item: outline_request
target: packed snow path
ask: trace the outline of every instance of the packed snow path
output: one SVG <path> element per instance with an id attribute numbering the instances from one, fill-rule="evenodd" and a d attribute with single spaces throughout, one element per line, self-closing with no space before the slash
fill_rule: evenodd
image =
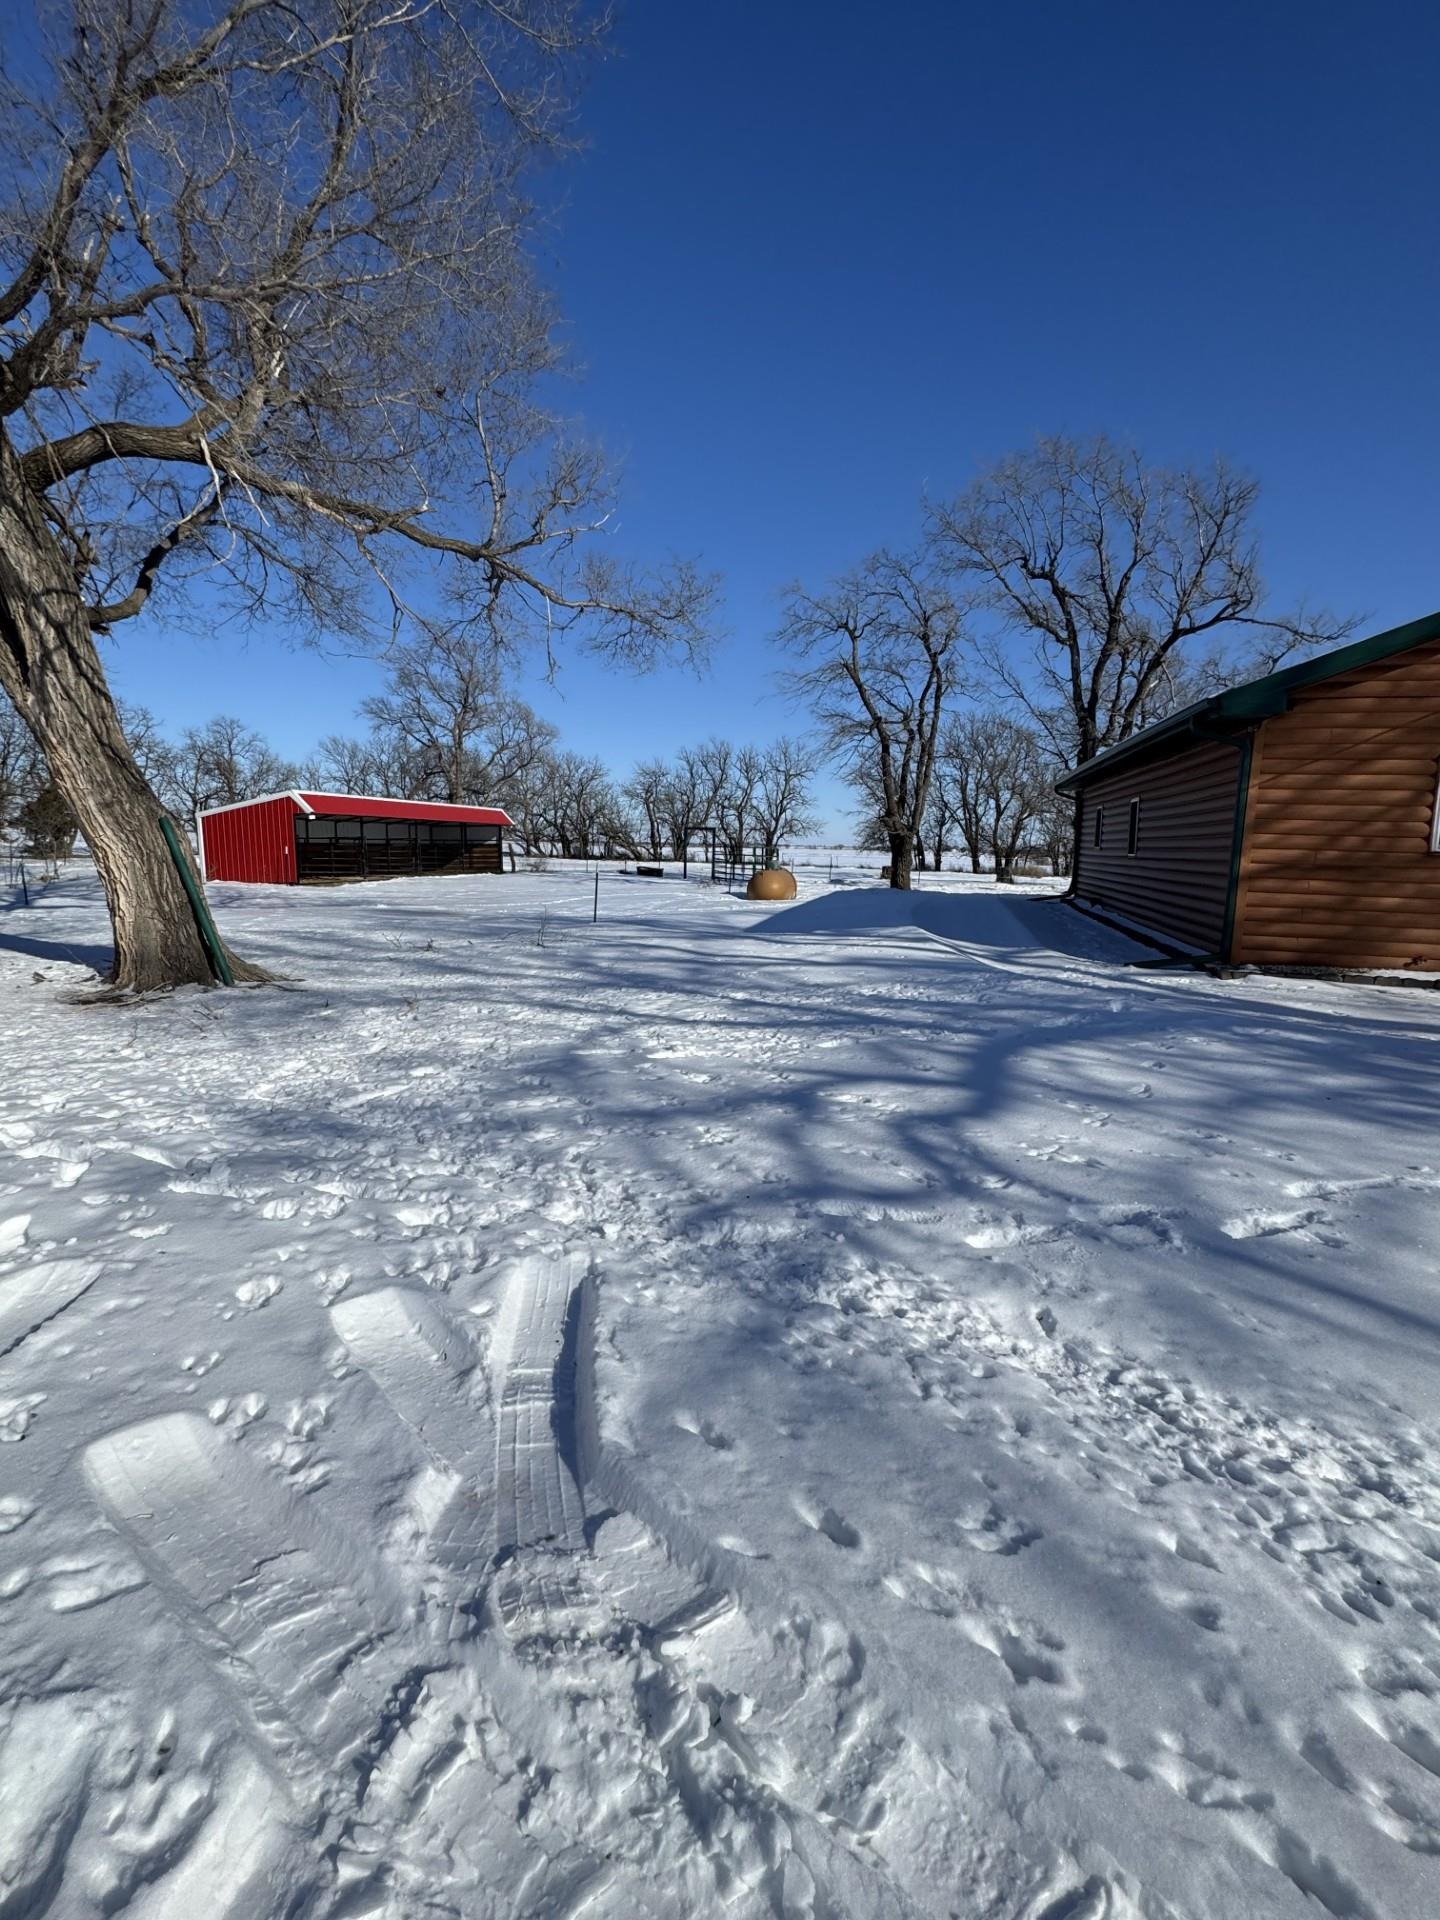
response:
<path id="1" fill-rule="evenodd" d="M 706 887 L 605 878 L 595 927 L 588 879 L 552 874 L 316 891 L 216 889 L 226 935 L 293 978 L 290 991 L 182 996 L 121 1011 L 72 1003 L 105 934 L 91 886 L 68 880 L 0 920 L 0 1919 L 496 1916 L 1245 1920 L 1431 1920 L 1440 1911 L 1439 1010 L 1430 995 L 1135 970 L 1139 951 L 1052 901 L 808 886 L 795 907 L 758 911 Z"/>

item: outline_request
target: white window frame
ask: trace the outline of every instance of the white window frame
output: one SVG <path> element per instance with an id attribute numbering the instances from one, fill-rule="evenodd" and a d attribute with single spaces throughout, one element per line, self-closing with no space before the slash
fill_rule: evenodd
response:
<path id="1" fill-rule="evenodd" d="M 1436 854 L 1440 854 L 1440 774 L 1437 774 L 1436 795 L 1432 810 L 1432 822 L 1429 843 L 1429 851 Z"/>
<path id="2" fill-rule="evenodd" d="M 1127 857 L 1138 857 L 1139 848 L 1141 813 L 1141 796 L 1130 797 L 1127 822 Z"/>

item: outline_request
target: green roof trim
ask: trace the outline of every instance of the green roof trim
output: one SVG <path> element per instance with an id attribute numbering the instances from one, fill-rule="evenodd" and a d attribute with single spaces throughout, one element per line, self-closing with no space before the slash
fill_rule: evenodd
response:
<path id="1" fill-rule="evenodd" d="M 1368 666 L 1440 638 L 1440 611 L 1221 692 L 1176 712 L 1096 756 L 1056 782 L 1057 792 L 1070 793 L 1122 763 L 1174 739 L 1177 744 L 1213 736 L 1216 730 L 1245 726 L 1288 710 L 1292 693 L 1358 668 Z"/>

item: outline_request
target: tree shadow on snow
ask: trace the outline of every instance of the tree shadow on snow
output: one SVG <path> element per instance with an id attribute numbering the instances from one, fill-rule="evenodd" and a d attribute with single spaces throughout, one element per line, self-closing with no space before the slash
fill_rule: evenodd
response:
<path id="1" fill-rule="evenodd" d="M 12 932 L 0 923 L 0 953 L 10 952 L 49 962 L 59 961 L 87 966 L 102 974 L 108 973 L 113 963 L 113 948 L 109 945 L 41 939 Z"/>
<path id="2" fill-rule="evenodd" d="M 1440 1026 L 1370 990 L 1319 993 L 1131 969 L 1134 944 L 1045 898 L 902 895 L 876 888 L 844 890 L 764 917 L 640 915 L 594 938 L 585 915 L 557 916 L 542 948 L 531 918 L 498 923 L 421 908 L 345 929 L 355 967 L 326 997 L 373 1025 L 397 946 L 406 950 L 394 1011 L 418 1023 L 403 1041 L 406 1069 L 446 1074 L 459 1032 L 481 1015 L 514 1035 L 513 1068 L 477 1055 L 484 1091 L 471 1112 L 436 1109 L 430 1134 L 462 1159 L 539 1164 L 530 1141 L 540 1087 L 547 1135 L 582 1148 L 655 1224 L 654 1241 L 607 1245 L 608 1263 L 675 1257 L 703 1281 L 743 1288 L 754 1339 L 832 1280 L 836 1258 L 921 1274 L 942 1288 L 983 1294 L 1021 1270 L 1062 1275 L 1071 1254 L 1143 1303 L 1184 1371 L 1237 1362 L 1301 1388 L 1308 1333 L 1330 1327 L 1377 1361 L 1440 1325 L 1434 1297 L 1413 1278 L 1417 1217 L 1435 1197 L 1402 1186 L 1368 1214 L 1364 1246 L 1237 1221 L 1261 1194 L 1302 1213 L 1307 1182 L 1366 1177 L 1427 1162 L 1440 1113 Z M 344 1116 L 317 1104 L 236 1117 L 254 1155 L 337 1154 L 379 1122 L 384 1106 Z M 842 954 L 779 934 L 876 933 Z M 511 1187 L 515 1222 L 547 1195 Z"/>

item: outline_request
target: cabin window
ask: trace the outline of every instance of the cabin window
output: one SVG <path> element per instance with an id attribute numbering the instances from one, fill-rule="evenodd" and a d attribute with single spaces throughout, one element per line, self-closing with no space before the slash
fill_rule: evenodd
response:
<path id="1" fill-rule="evenodd" d="M 1098 848 L 1103 847 L 1104 806 L 1100 805 L 1095 808 L 1093 831 L 1093 845 Z"/>
<path id="2" fill-rule="evenodd" d="M 1440 783 L 1437 783 L 1436 797 L 1432 814 L 1432 824 L 1429 846 L 1431 853 L 1440 853 Z"/>
<path id="3" fill-rule="evenodd" d="M 1131 799 L 1129 805 L 1127 853 L 1131 855 L 1136 854 L 1138 848 L 1141 800 L 1137 797 Z"/>

